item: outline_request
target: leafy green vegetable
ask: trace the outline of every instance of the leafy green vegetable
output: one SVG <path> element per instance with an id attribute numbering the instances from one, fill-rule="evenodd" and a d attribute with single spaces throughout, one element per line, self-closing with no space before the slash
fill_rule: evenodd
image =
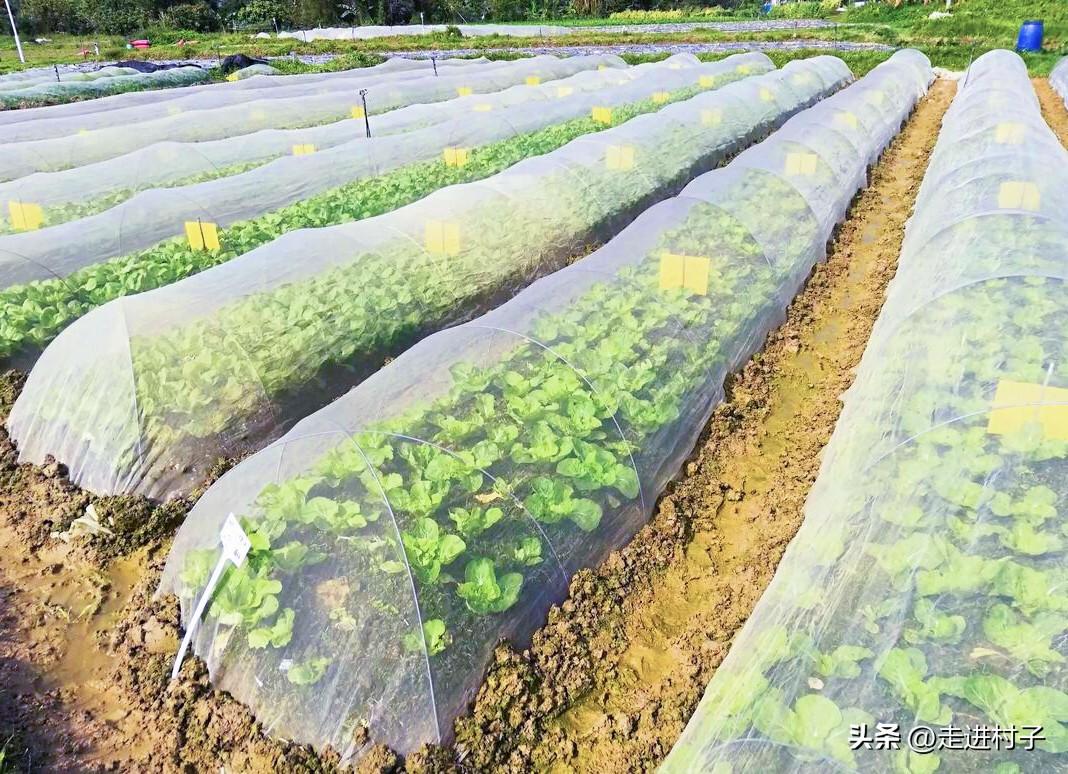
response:
<path id="1" fill-rule="evenodd" d="M 519 573 L 509 573 L 502 576 L 498 582 L 493 560 L 485 558 L 476 558 L 468 562 L 465 569 L 465 582 L 460 583 L 457 588 L 458 595 L 466 601 L 468 607 L 477 614 L 500 613 L 512 606 L 517 601 L 524 577 Z"/>
<path id="2" fill-rule="evenodd" d="M 429 584 L 437 582 L 443 567 L 455 560 L 465 550 L 466 545 L 460 537 L 450 533 L 445 533 L 433 519 L 423 517 L 415 522 L 411 530 L 402 533 L 402 541 L 413 572 L 422 583 Z"/>
<path id="3" fill-rule="evenodd" d="M 287 679 L 290 683 L 300 686 L 306 686 L 315 684 L 324 676 L 327 668 L 333 661 L 328 658 L 311 658 L 306 661 L 292 664 L 286 672 Z"/>

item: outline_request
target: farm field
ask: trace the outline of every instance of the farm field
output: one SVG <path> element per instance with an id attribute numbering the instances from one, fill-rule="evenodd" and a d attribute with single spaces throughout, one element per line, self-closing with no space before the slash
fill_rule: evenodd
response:
<path id="1" fill-rule="evenodd" d="M 1063 294 L 1068 186 L 1068 59 L 1055 55 L 1063 19 L 1051 11 L 1046 52 L 1021 58 L 1000 41 L 1010 26 L 975 21 L 984 0 L 964 0 L 941 45 L 914 7 L 888 17 L 877 7 L 789 25 L 786 19 L 643 14 L 550 29 L 468 30 L 480 51 L 502 38 L 536 44 L 537 56 L 454 59 L 451 31 L 406 38 L 444 53 L 434 61 L 391 56 L 389 29 L 355 42 L 321 29 L 300 45 L 340 55 L 332 64 L 257 66 L 229 81 L 197 76 L 187 86 L 121 86 L 129 72 L 67 77 L 70 88 L 116 82 L 75 99 L 18 100 L 46 82 L 32 71 L 0 75 L 0 126 L 0 771 L 716 772 L 1021 772 L 1061 770 L 1068 747 L 1068 597 L 1064 596 L 1063 462 L 1068 436 Z M 941 738 L 995 726 L 1032 746 L 911 748 L 918 726 Z M 613 45 L 671 45 L 701 38 L 754 49 L 724 56 L 617 54 Z M 801 44 L 832 40 L 836 23 L 884 51 L 842 53 Z M 883 750 L 865 736 L 892 723 L 904 738 Z M 576 56 L 540 53 L 546 40 L 577 42 Z M 787 56 L 759 44 L 799 41 Z"/>

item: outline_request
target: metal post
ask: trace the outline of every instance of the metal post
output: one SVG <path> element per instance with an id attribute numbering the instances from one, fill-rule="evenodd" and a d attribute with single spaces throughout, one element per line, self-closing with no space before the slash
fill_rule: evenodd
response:
<path id="1" fill-rule="evenodd" d="M 366 137 L 371 138 L 371 132 L 369 122 L 369 117 L 368 113 L 366 95 L 368 91 L 367 89 L 361 89 L 359 93 L 362 103 L 365 122 Z"/>
<path id="2" fill-rule="evenodd" d="M 10 0 L 5 0 L 5 6 L 6 6 L 16 45 L 21 64 L 25 64 L 26 60 L 25 58 L 12 9 Z"/>
<path id="3" fill-rule="evenodd" d="M 430 57 L 432 62 L 434 74 L 436 77 L 438 73 L 436 65 L 436 57 L 432 56 Z"/>
<path id="4" fill-rule="evenodd" d="M 57 64 L 54 64 L 54 71 L 56 76 L 57 82 L 57 83 L 61 82 L 60 74 L 59 73 Z"/>

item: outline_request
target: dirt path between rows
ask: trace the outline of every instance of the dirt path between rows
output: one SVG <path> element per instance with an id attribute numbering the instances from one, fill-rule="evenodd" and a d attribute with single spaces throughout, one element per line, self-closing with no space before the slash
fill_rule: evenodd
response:
<path id="1" fill-rule="evenodd" d="M 1043 117 L 1065 147 L 1068 148 L 1068 110 L 1065 105 L 1065 101 L 1054 90 L 1047 79 L 1039 78 L 1033 78 L 1032 83 L 1039 100 Z"/>
<path id="2" fill-rule="evenodd" d="M 903 230 L 956 84 L 939 80 L 875 170 L 870 188 L 859 197 L 825 264 L 820 265 L 765 348 L 733 383 L 681 479 L 668 489 L 653 520 L 625 549 L 612 555 L 602 568 L 576 575 L 570 599 L 554 612 L 528 652 L 520 655 L 503 648 L 471 714 L 458 723 L 457 755 L 471 770 L 619 772 L 650 770 L 665 756 L 698 702 L 707 683 L 772 576 L 786 546 L 800 525 L 803 505 L 841 407 L 839 396 L 850 385 L 898 258 Z"/>

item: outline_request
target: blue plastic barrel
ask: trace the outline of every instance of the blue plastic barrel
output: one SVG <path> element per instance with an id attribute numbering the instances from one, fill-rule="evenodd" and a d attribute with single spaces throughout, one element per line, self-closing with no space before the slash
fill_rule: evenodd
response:
<path id="1" fill-rule="evenodd" d="M 1017 51 L 1024 52 L 1040 52 L 1042 47 L 1044 32 L 1043 20 L 1028 20 L 1021 25 L 1018 36 L 1016 47 Z"/>

